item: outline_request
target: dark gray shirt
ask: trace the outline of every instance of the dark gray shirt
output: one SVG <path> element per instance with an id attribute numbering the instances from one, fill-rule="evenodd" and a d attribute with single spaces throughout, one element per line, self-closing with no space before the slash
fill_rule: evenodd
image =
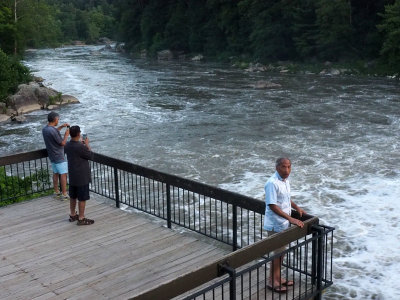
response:
<path id="1" fill-rule="evenodd" d="M 82 186 L 88 184 L 91 180 L 91 175 L 89 163 L 88 159 L 93 159 L 93 152 L 88 149 L 82 142 L 78 141 L 69 141 L 65 146 L 65 152 L 67 156 L 68 164 L 69 184 L 73 186 Z"/>
<path id="2" fill-rule="evenodd" d="M 65 161 L 64 154 L 64 147 L 61 145 L 63 141 L 61 134 L 59 130 L 53 126 L 46 125 L 42 130 L 43 138 L 45 143 L 49 158 L 52 163 L 58 163 L 63 162 Z"/>

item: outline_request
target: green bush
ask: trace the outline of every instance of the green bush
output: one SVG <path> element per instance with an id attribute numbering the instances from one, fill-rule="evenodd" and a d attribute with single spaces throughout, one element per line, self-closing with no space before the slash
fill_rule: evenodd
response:
<path id="1" fill-rule="evenodd" d="M 22 64 L 15 58 L 8 56 L 0 49 L 0 101 L 4 103 L 7 96 L 15 92 L 19 84 L 29 82 L 32 78 L 30 71 L 27 67 Z"/>
<path id="2" fill-rule="evenodd" d="M 42 169 L 30 175 L 23 178 L 18 176 L 11 176 L 6 173 L 5 167 L 0 167 L 0 207 L 13 203 L 19 202 L 30 199 L 39 197 L 39 196 L 51 194 L 52 190 L 48 188 L 51 186 L 49 171 Z"/>

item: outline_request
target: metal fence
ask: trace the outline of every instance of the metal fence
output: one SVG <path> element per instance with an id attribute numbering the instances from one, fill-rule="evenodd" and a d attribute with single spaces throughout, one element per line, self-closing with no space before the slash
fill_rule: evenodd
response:
<path id="1" fill-rule="evenodd" d="M 194 272 L 150 291 L 143 292 L 137 299 L 155 299 L 161 296 L 170 298 L 177 297 L 187 299 L 276 299 L 276 293 L 269 291 L 267 279 L 270 271 L 270 261 L 274 258 L 272 251 L 288 244 L 288 250 L 275 255 L 284 255 L 283 276 L 295 279 L 296 284 L 284 295 L 284 299 L 299 299 L 320 298 L 322 291 L 332 283 L 332 266 L 333 228 L 325 226 L 318 225 L 318 218 L 311 216 L 303 216 L 304 228 L 293 227 L 275 236 L 266 238 L 263 227 L 264 202 L 239 194 L 106 156 L 95 153 L 91 163 L 92 181 L 90 187 L 92 192 L 114 200 L 117 207 L 125 205 L 166 220 L 168 227 L 177 226 L 186 228 L 231 246 L 234 251 L 231 255 L 216 260 Z M 39 150 L 0 158 L 0 205 L 17 201 L 24 196 L 33 196 L 51 191 L 52 187 L 52 173 L 46 150 Z"/>
<path id="2" fill-rule="evenodd" d="M 312 225 L 313 234 L 305 237 L 289 245 L 287 250 L 267 257 L 264 256 L 253 262 L 235 269 L 228 265 L 220 264 L 219 269 L 227 275 L 204 285 L 205 287 L 196 289 L 176 298 L 177 299 L 191 300 L 216 299 L 317 299 L 321 297 L 321 291 L 333 284 L 332 275 L 333 229 L 332 227 L 317 225 Z M 287 287 L 287 292 L 283 294 L 276 292 L 269 279 L 272 266 L 271 261 L 276 258 L 284 255 L 282 267 L 282 278 L 293 281 L 293 286 Z M 317 259 L 322 259 L 318 263 L 313 257 Z"/>
<path id="3" fill-rule="evenodd" d="M 234 250 L 251 244 L 263 238 L 263 216 L 265 209 L 264 202 L 235 193 L 162 172 L 143 167 L 99 154 L 95 154 L 92 163 L 92 177 L 91 190 L 96 193 L 115 200 L 118 207 L 122 204 L 145 212 L 166 220 L 169 228 L 174 224 L 186 228 L 232 246 Z"/>
<path id="4" fill-rule="evenodd" d="M 0 158 L 0 206 L 16 202 L 21 199 L 31 198 L 46 194 L 48 194 L 52 186 L 52 173 L 50 163 L 47 157 L 47 152 L 44 150 L 26 153 Z"/>

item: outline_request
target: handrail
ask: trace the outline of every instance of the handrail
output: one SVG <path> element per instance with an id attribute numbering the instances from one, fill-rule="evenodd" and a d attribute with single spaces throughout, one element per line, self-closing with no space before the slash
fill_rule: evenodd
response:
<path id="1" fill-rule="evenodd" d="M 252 244 L 215 260 L 207 265 L 203 266 L 192 272 L 181 276 L 152 289 L 146 291 L 130 299 L 135 300 L 170 299 L 180 295 L 186 292 L 212 280 L 222 275 L 220 271 L 220 265 L 226 265 L 235 269 L 261 257 L 274 250 L 286 245 L 303 237 L 310 233 L 312 225 L 320 223 L 318 217 L 312 217 L 304 222 L 304 228 L 293 226 L 282 232 L 278 235 L 273 235 Z"/>
<path id="2" fill-rule="evenodd" d="M 181 188 L 210 197 L 217 199 L 223 199 L 226 203 L 238 205 L 243 208 L 248 209 L 263 214 L 265 211 L 265 202 L 237 193 L 229 191 L 213 186 L 202 183 L 192 180 L 162 172 L 135 164 L 107 156 L 98 153 L 94 153 L 93 161 L 114 167 L 124 171 L 132 172 L 139 175 Z"/>
<path id="3" fill-rule="evenodd" d="M 0 157 L 0 166 L 4 166 L 6 165 L 13 164 L 25 161 L 33 160 L 47 157 L 48 156 L 47 151 L 46 149 L 39 149 L 41 150 L 29 151 L 31 152 L 20 153 L 2 157 Z"/>
<path id="4" fill-rule="evenodd" d="M 248 209 L 263 214 L 265 211 L 265 202 L 250 197 L 209 185 L 192 180 L 162 172 L 118 159 L 94 152 L 93 161 L 114 167 L 116 167 L 121 170 L 135 173 L 135 174 L 159 181 L 164 183 L 169 184 L 195 192 L 210 197 L 217 199 L 222 199 L 227 203 L 241 206 L 243 208 Z M 41 149 L 39 150 L 16 154 L 4 157 L 0 157 L 0 166 L 47 157 L 48 155 L 46 149 Z"/>

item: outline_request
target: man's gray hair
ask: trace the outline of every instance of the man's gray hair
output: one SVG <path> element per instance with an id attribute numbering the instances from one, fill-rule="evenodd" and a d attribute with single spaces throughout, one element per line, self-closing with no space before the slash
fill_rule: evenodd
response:
<path id="1" fill-rule="evenodd" d="M 59 114 L 53 111 L 49 113 L 48 116 L 48 122 L 54 122 L 56 118 L 59 118 Z"/>
<path id="2" fill-rule="evenodd" d="M 285 157 L 281 157 L 277 159 L 276 162 L 276 167 L 280 166 L 283 162 L 284 160 L 288 160 L 291 164 L 291 160 L 289 158 Z"/>

